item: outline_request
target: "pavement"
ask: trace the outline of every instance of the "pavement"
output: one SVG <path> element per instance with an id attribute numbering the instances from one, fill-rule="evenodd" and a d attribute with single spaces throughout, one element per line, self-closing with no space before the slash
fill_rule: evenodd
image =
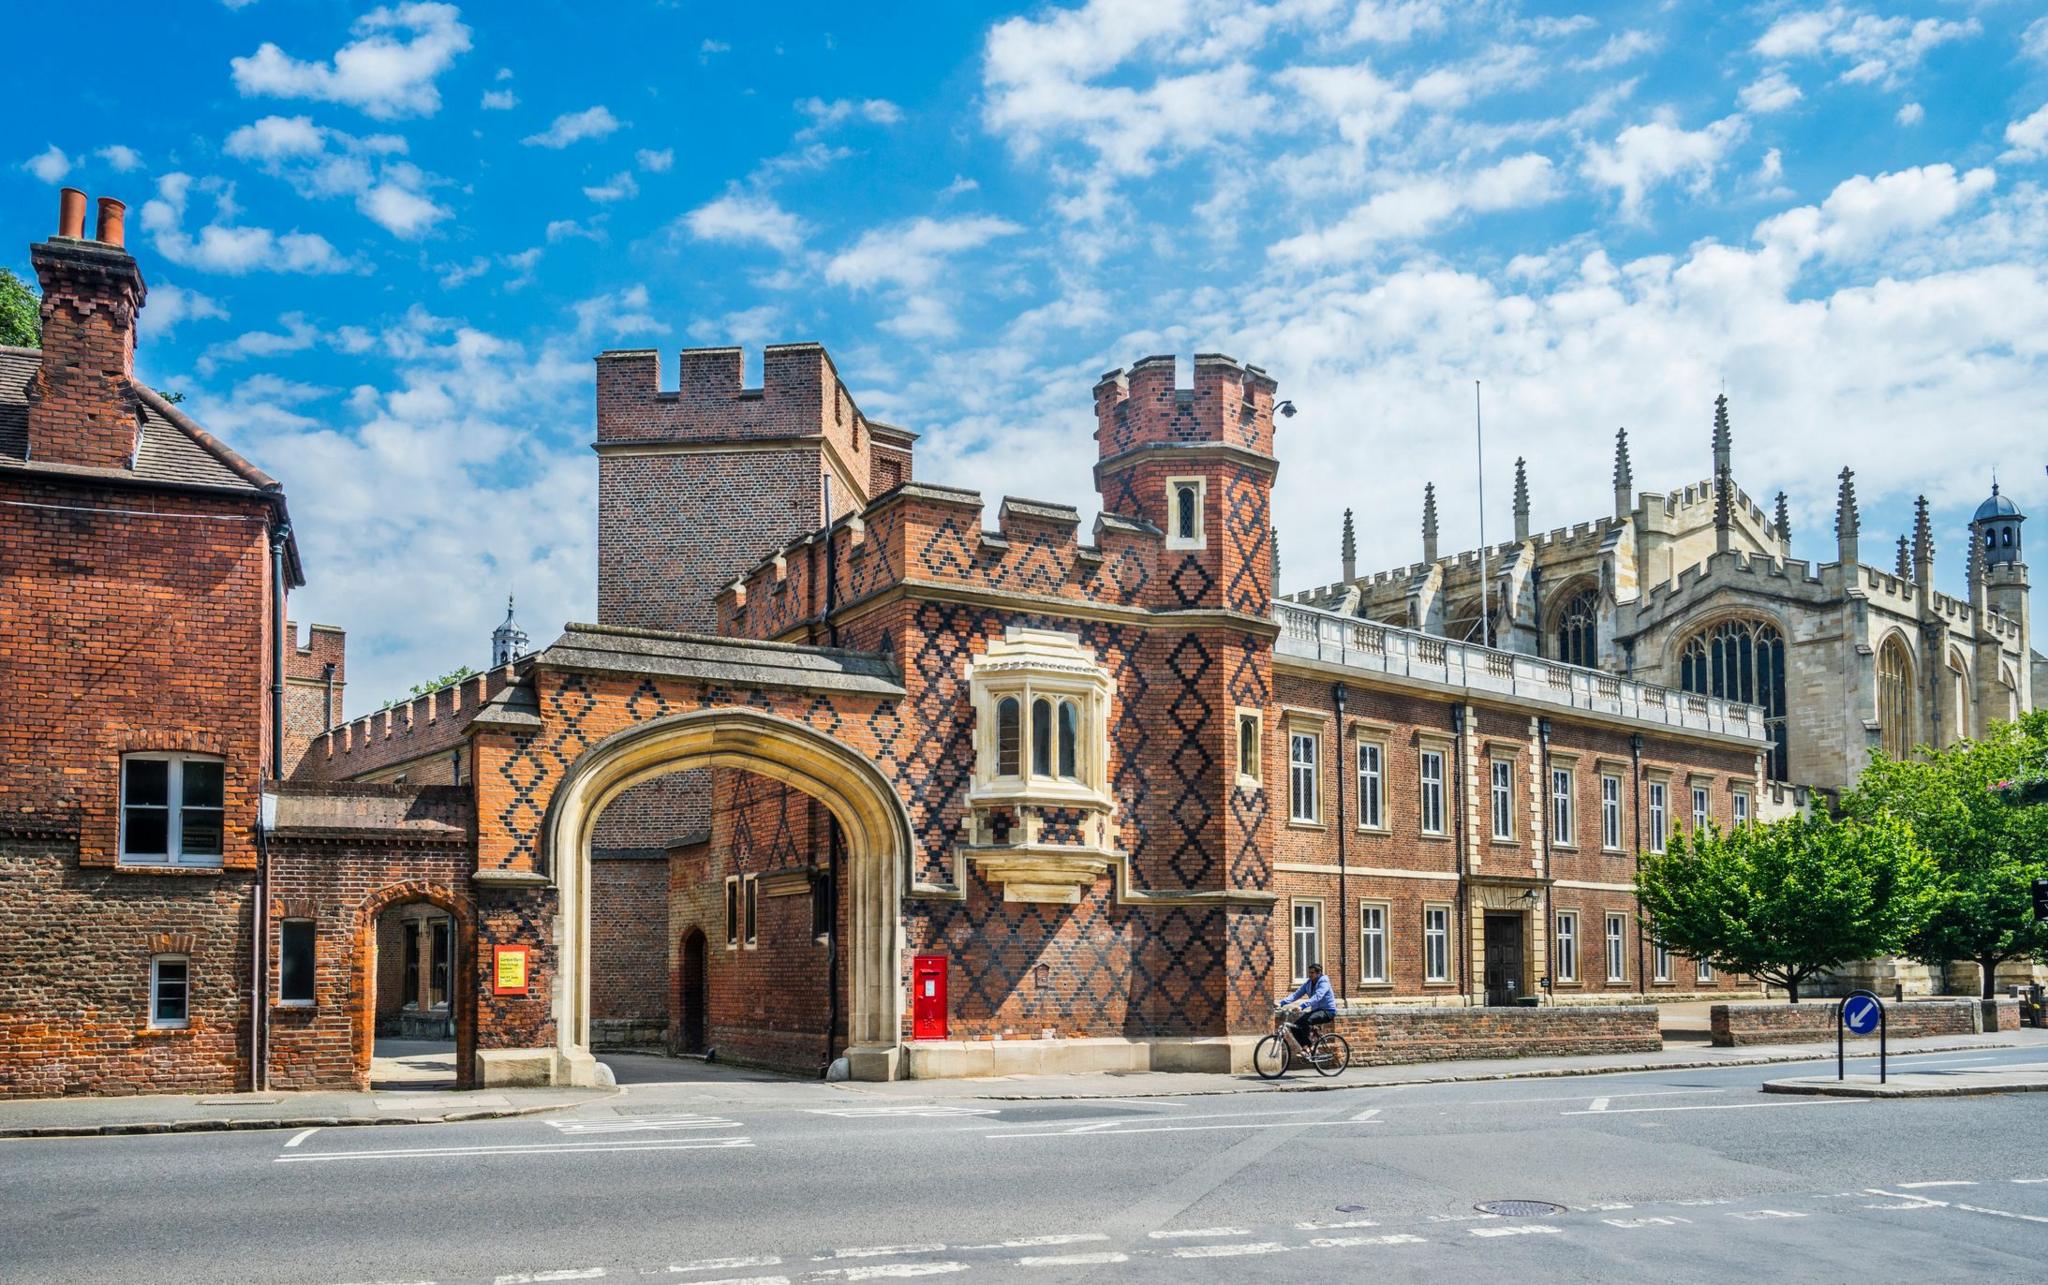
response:
<path id="1" fill-rule="evenodd" d="M 1870 1100 L 1763 1095 L 1766 1077 L 1832 1071 L 1831 1056 L 1791 1069 L 1721 1064 L 1513 1082 L 1372 1084 L 1292 1096 L 1016 1100 L 884 1096 L 728 1068 L 649 1057 L 608 1056 L 619 1091 L 543 1117 L 401 1127 L 26 1140 L 0 1143 L 0 1277 L 56 1285 L 125 1281 L 323 1285 L 376 1280 L 455 1284 L 644 1279 L 819 1285 L 943 1276 L 971 1285 L 1023 1282 L 1238 1282 L 1248 1269 L 1334 1279 L 1659 1281 L 2038 1282 L 2048 1233 L 2048 1167 L 2039 1150 L 2039 1102 L 2018 1096 Z M 2043 1062 L 2042 1044 L 1902 1057 L 1917 1069 L 1997 1074 Z"/>
<path id="2" fill-rule="evenodd" d="M 2048 1062 L 2006 1064 L 1995 1068 L 1951 1067 L 1888 1073 L 1883 1077 L 1868 1073 L 1840 1077 L 1825 1075 L 1770 1080 L 1761 1085 L 1765 1093 L 1864 1098 L 1897 1098 L 1967 1096 L 2048 1091 Z"/>
<path id="3" fill-rule="evenodd" d="M 1105 1073 L 829 1084 L 813 1079 L 640 1055 L 605 1056 L 622 1082 L 659 1082 L 683 1073 L 694 1082 L 740 1092 L 739 1100 L 764 1100 L 764 1086 L 778 1086 L 777 1102 L 829 1102 L 848 1098 L 890 1101 L 1141 1099 L 1335 1091 L 1364 1087 L 1507 1080 L 1781 1064 L 1833 1057 L 1832 1043 L 1724 1049 L 1679 1041 L 1659 1053 L 1460 1061 L 1351 1069 L 1331 1080 L 1298 1070 L 1279 1080 L 1201 1073 Z M 510 1088 L 465 1093 L 440 1087 L 445 1062 L 435 1045 L 380 1041 L 371 1092 L 290 1092 L 0 1100 L 0 1139 L 461 1122 L 556 1112 L 607 1099 L 617 1090 L 584 1088 Z M 2027 1030 L 1989 1035 L 1893 1040 L 1892 1057 L 2010 1048 L 2048 1049 L 2048 1032 Z"/>

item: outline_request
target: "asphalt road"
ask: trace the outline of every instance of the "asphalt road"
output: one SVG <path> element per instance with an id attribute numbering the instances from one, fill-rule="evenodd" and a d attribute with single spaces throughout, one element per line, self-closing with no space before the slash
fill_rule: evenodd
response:
<path id="1" fill-rule="evenodd" d="M 561 1116 L 468 1124 L 0 1142 L 0 1279 L 9 1282 L 394 1282 L 610 1280 L 848 1282 L 947 1276 L 975 1282 L 1236 1280 L 1247 1277 L 1601 1280 L 2040 1281 L 2048 1274 L 2048 1097 L 2033 1095 L 1891 1102 L 1765 1097 L 1758 1083 L 1811 1068 L 1775 1066 L 1269 1095 L 1075 1101 L 880 1101 L 824 1086 L 725 1073 L 665 1084 L 674 1063 L 621 1060 L 626 1094 Z M 1911 1058 L 1914 1068 L 2041 1061 L 2031 1048 Z M 1548 1201 L 1566 1208 L 1546 1217 L 1485 1217 L 1474 1205 L 1500 1199 Z"/>

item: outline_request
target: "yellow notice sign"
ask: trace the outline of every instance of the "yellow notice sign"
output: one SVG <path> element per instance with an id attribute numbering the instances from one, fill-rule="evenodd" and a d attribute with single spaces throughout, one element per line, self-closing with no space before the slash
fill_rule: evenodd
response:
<path id="1" fill-rule="evenodd" d="M 525 995 L 529 988 L 529 975 L 528 970 L 529 948 L 525 946 L 501 946 L 494 947 L 494 980 L 493 993 L 499 995 Z"/>

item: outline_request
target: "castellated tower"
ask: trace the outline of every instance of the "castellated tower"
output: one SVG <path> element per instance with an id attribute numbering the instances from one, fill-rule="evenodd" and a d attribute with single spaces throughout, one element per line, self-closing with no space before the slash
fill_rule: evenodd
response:
<path id="1" fill-rule="evenodd" d="M 716 632 L 715 597 L 730 581 L 789 541 L 865 506 L 873 496 L 910 479 L 913 434 L 865 419 L 820 344 L 769 345 L 763 352 L 761 387 L 745 387 L 743 353 L 736 346 L 682 351 L 677 391 L 660 389 L 659 355 L 653 350 L 607 351 L 597 357 L 597 441 L 599 464 L 599 622 L 672 631 Z"/>
<path id="2" fill-rule="evenodd" d="M 1277 466 L 1273 454 L 1275 381 L 1260 368 L 1217 354 L 1196 354 L 1192 389 L 1176 389 L 1176 362 L 1172 356 L 1152 356 L 1104 376 L 1095 389 L 1099 459 L 1095 477 L 1105 513 L 1147 521 L 1165 533 L 1165 606 L 1183 609 L 1221 608 L 1265 618 L 1271 610 L 1274 552 L 1269 499 Z"/>

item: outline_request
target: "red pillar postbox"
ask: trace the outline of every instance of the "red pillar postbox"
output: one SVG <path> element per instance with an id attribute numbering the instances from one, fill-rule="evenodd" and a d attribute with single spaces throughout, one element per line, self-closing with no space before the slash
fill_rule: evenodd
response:
<path id="1" fill-rule="evenodd" d="M 913 958 L 912 1037 L 918 1040 L 941 1040 L 947 1038 L 948 1028 L 947 976 L 948 957 L 941 955 L 920 955 Z"/>

